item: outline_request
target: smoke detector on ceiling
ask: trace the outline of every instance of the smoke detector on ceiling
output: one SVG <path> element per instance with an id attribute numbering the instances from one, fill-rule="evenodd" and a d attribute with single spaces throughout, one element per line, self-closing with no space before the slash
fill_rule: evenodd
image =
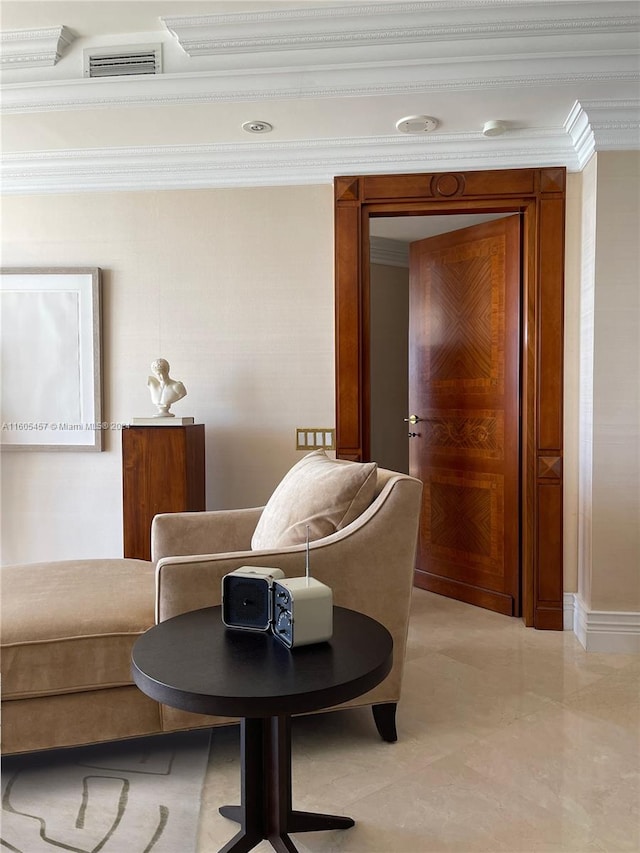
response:
<path id="1" fill-rule="evenodd" d="M 498 120 L 489 120 L 485 122 L 482 132 L 485 137 L 493 137 L 501 135 L 505 133 L 507 126 L 505 122 Z"/>
<path id="2" fill-rule="evenodd" d="M 396 122 L 396 127 L 398 131 L 409 134 L 417 134 L 429 132 L 435 130 L 439 123 L 437 119 L 433 117 L 424 115 L 417 115 L 403 118 Z"/>

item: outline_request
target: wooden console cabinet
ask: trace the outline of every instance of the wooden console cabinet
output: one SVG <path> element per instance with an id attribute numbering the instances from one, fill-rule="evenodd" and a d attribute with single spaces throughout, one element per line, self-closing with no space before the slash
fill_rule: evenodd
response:
<path id="1" fill-rule="evenodd" d="M 181 426 L 132 426 L 122 431 L 124 557 L 150 560 L 150 533 L 152 519 L 156 514 L 166 512 L 201 511 L 205 510 L 205 437 L 203 424 Z"/>

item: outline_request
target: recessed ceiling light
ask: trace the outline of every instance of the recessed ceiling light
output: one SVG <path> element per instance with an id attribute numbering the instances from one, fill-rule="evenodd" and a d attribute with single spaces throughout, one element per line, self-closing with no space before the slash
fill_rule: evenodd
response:
<path id="1" fill-rule="evenodd" d="M 411 134 L 416 133 L 423 133 L 432 131 L 437 127 L 439 123 L 437 119 L 433 117 L 424 115 L 417 115 L 403 118 L 396 122 L 396 127 L 398 131 Z"/>
<path id="2" fill-rule="evenodd" d="M 493 137 L 501 135 L 506 131 L 507 127 L 505 122 L 497 120 L 490 120 L 485 122 L 482 132 L 486 137 Z"/>
<path id="3" fill-rule="evenodd" d="M 273 126 L 268 122 L 260 120 L 251 120 L 253 121 L 248 121 L 242 124 L 242 129 L 247 132 L 257 134 L 267 133 L 273 130 Z"/>

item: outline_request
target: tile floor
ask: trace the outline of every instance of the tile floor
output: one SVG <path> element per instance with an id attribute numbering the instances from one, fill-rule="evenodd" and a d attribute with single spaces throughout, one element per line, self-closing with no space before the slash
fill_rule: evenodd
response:
<path id="1" fill-rule="evenodd" d="M 541 632 L 524 628 L 522 622 L 415 589 L 402 697 L 398 710 L 398 742 L 390 745 L 379 740 L 368 708 L 295 719 L 293 727 L 293 808 L 349 815 L 357 822 L 351 830 L 292 835 L 300 853 L 436 853 L 450 851 L 477 853 L 574 853 L 640 850 L 640 656 L 586 654 L 572 632 Z M 200 825 L 198 853 L 214 853 L 236 833 L 237 825 L 217 814 L 219 804 L 239 801 L 239 736 L 237 727 L 214 729 Z M 273 850 L 267 842 L 261 842 L 255 853 Z"/>

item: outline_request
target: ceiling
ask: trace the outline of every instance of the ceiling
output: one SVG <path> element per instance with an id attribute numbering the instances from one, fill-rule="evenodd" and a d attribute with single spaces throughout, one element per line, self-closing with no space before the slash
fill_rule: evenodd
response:
<path id="1" fill-rule="evenodd" d="M 555 166 L 579 171 L 596 150 L 640 149 L 640 3 L 635 0 L 502 0 L 326 2 L 315 0 L 292 2 L 168 2 L 116 0 L 57 2 L 2 0 L 0 12 L 2 187 L 5 193 L 330 183 L 335 175 Z M 86 56 L 132 48 L 137 52 L 150 45 L 161 46 L 161 73 L 93 79 L 83 76 Z M 417 114 L 438 119 L 434 131 L 406 134 L 395 128 L 400 119 Z M 256 119 L 273 125 L 270 132 L 250 135 L 241 126 Z M 481 131 L 489 119 L 503 122 L 504 134 L 487 138 Z"/>
<path id="2" fill-rule="evenodd" d="M 422 216 L 382 217 L 377 218 L 371 217 L 369 221 L 369 229 L 371 237 L 383 236 L 390 239 L 410 242 L 475 225 L 512 215 L 503 212 L 490 214 L 453 214 Z"/>

